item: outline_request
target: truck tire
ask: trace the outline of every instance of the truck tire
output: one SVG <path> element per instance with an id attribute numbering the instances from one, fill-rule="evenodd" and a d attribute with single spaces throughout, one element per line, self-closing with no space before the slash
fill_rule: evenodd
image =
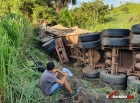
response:
<path id="1" fill-rule="evenodd" d="M 49 53 L 54 51 L 55 49 L 55 45 L 51 46 L 50 48 L 46 49 L 46 52 Z"/>
<path id="2" fill-rule="evenodd" d="M 129 76 L 127 80 L 127 86 L 130 88 L 136 89 L 139 94 L 140 92 L 140 81 L 139 80 L 135 80 L 138 78 L 139 79 L 137 76 Z"/>
<path id="3" fill-rule="evenodd" d="M 101 80 L 100 79 L 99 83 L 101 87 L 107 87 L 107 86 L 113 89 L 114 90 L 125 90 L 126 88 L 126 84 L 117 85 L 115 84 L 111 84 L 104 82 Z"/>
<path id="4" fill-rule="evenodd" d="M 101 44 L 104 46 L 129 46 L 129 39 L 125 38 L 102 38 L 101 40 Z"/>
<path id="5" fill-rule="evenodd" d="M 47 49 L 55 44 L 55 43 L 54 39 L 52 39 L 48 41 L 41 46 L 46 49 Z"/>
<path id="6" fill-rule="evenodd" d="M 136 24 L 131 27 L 131 32 L 135 34 L 140 34 L 140 24 Z"/>
<path id="7" fill-rule="evenodd" d="M 99 85 L 99 78 L 93 78 L 85 77 L 85 76 L 81 78 L 83 79 L 90 82 L 94 83 L 94 85 Z"/>
<path id="8" fill-rule="evenodd" d="M 117 37 L 123 37 L 131 35 L 130 34 L 130 30 L 128 29 L 104 29 L 103 31 L 102 29 L 102 34 L 101 32 L 102 36 L 106 36 Z"/>
<path id="9" fill-rule="evenodd" d="M 99 78 L 100 73 L 101 69 L 94 70 L 94 69 L 87 68 L 82 70 L 83 76 L 87 77 L 88 78 Z"/>
<path id="10" fill-rule="evenodd" d="M 127 78 L 125 74 L 121 74 L 115 75 L 109 74 L 107 70 L 103 70 L 101 71 L 100 72 L 100 79 L 104 82 L 111 84 L 125 84 L 127 80 Z"/>
<path id="11" fill-rule="evenodd" d="M 87 49 L 100 47 L 101 45 L 101 41 L 99 40 L 95 41 L 89 42 L 79 42 L 79 47 L 82 48 Z"/>
<path id="12" fill-rule="evenodd" d="M 50 36 L 48 36 L 46 37 L 42 39 L 41 38 L 42 43 L 44 43 L 51 40 L 52 39 L 54 38 Z"/>
<path id="13" fill-rule="evenodd" d="M 100 34 L 98 33 L 84 33 L 86 34 L 82 34 L 78 36 L 79 43 L 80 42 L 86 42 L 95 41 L 99 39 L 100 38 Z"/>

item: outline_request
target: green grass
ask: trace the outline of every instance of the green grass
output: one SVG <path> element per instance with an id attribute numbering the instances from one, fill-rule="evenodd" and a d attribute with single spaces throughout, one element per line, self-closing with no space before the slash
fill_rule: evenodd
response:
<path id="1" fill-rule="evenodd" d="M 91 84 L 91 82 L 84 80 L 82 82 L 83 87 L 84 87 L 88 90 L 85 92 L 89 92 L 89 94 L 94 94 L 95 97 L 98 97 L 103 95 L 107 96 L 108 95 L 112 92 L 114 91 L 109 87 L 105 87 L 95 86 Z M 134 99 L 114 99 L 113 100 L 112 99 L 113 103 L 138 103 L 138 98 L 137 89 L 133 90 L 129 90 L 123 91 L 125 90 L 119 90 L 118 93 L 119 91 L 119 95 L 128 95 L 130 93 L 131 96 L 134 96 Z"/>
<path id="2" fill-rule="evenodd" d="M 96 32 L 100 32 L 104 29 L 113 28 L 124 28 L 131 29 L 132 25 L 137 24 L 139 23 L 140 19 L 140 11 L 139 13 L 140 8 L 140 4 L 129 3 L 131 4 L 126 4 L 113 9 L 114 10 L 109 13 L 110 14 L 105 15 L 105 18 L 109 18 L 107 17 L 111 18 L 108 22 L 102 23 L 98 23 L 95 25 L 86 25 L 85 29 L 90 30 L 95 32 L 98 31 Z M 120 10 L 124 7 L 128 7 L 129 9 L 127 13 L 126 13 Z M 133 17 L 133 18 L 131 21 L 130 19 Z"/>
<path id="3" fill-rule="evenodd" d="M 140 8 L 140 4 L 130 3 L 129 4 L 125 4 L 115 8 L 109 13 L 111 14 L 106 15 L 106 16 L 114 18 L 116 21 L 121 20 L 128 20 L 132 17 L 139 15 L 140 15 L 140 11 L 139 13 Z M 126 12 L 122 11 L 121 9 L 125 7 L 129 8 L 128 9 L 128 11 Z"/>
<path id="4" fill-rule="evenodd" d="M 127 3 L 129 4 L 125 4 L 118 7 L 113 10 L 112 12 L 120 12 L 122 8 L 127 7 L 129 8 L 128 12 L 132 13 L 136 14 L 135 13 L 139 14 L 140 4 L 132 3 Z"/>
<path id="5" fill-rule="evenodd" d="M 33 70 L 29 65 L 28 67 L 27 62 L 31 60 L 37 60 L 46 61 L 46 58 L 44 58 L 45 54 L 44 54 L 37 49 L 37 50 L 30 44 L 31 40 L 32 35 L 33 37 L 32 27 L 31 29 L 28 22 L 23 16 L 16 14 L 9 14 L 0 18 L 0 41 L 1 39 L 0 48 L 0 95 L 1 97 L 0 102 L 9 103 L 33 103 L 42 102 L 44 97 L 39 87 L 39 79 L 41 75 L 42 74 L 38 72 Z"/>

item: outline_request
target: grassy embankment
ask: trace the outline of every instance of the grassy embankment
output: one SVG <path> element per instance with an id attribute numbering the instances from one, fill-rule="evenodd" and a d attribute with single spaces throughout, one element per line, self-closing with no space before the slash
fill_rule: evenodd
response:
<path id="1" fill-rule="evenodd" d="M 38 50 L 37 50 L 33 47 L 31 42 L 33 34 L 33 30 L 28 22 L 24 17 L 17 14 L 10 14 L 0 18 L 0 41 L 1 39 L 0 48 L 0 102 L 9 103 L 22 103 L 41 102 L 43 96 L 40 90 L 38 85 L 39 81 L 40 73 L 39 73 L 35 71 L 30 67 L 29 67 L 27 62 L 31 59 L 34 60 L 40 60 L 44 61 L 42 57 L 46 56 Z"/>
<path id="2" fill-rule="evenodd" d="M 100 24 L 94 25 L 96 26 L 87 26 L 86 29 L 94 31 L 102 31 L 103 29 L 112 28 L 126 28 L 131 29 L 131 26 L 135 24 L 139 23 L 140 19 L 140 11 L 139 13 L 140 8 L 140 4 L 131 3 L 129 4 L 125 4 L 115 8 L 108 14 L 104 17 L 109 17 L 110 19 L 108 22 Z M 128 8 L 128 11 L 126 12 L 122 11 L 122 7 L 123 8 L 126 7 Z"/>

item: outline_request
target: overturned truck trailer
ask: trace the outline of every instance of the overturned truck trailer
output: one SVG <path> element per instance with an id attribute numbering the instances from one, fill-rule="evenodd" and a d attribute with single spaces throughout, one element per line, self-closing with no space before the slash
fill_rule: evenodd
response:
<path id="1" fill-rule="evenodd" d="M 94 32 L 81 29 L 77 27 L 67 28 L 60 25 L 58 25 L 45 29 L 43 33 L 41 31 L 39 35 L 39 36 L 44 43 L 43 46 L 48 53 L 52 52 L 56 52 L 58 56 L 61 63 L 65 63 L 69 62 L 72 58 L 77 60 L 77 63 L 84 64 L 83 71 L 82 69 L 83 75 L 84 76 L 90 78 L 95 78 L 100 77 L 100 82 L 101 86 L 111 86 L 111 88 L 116 89 L 124 90 L 127 86 L 129 89 L 136 88 L 138 93 L 140 92 L 140 83 L 139 79 L 140 75 L 140 24 L 136 24 L 132 26 L 131 30 L 127 29 L 105 29 L 100 32 Z"/>

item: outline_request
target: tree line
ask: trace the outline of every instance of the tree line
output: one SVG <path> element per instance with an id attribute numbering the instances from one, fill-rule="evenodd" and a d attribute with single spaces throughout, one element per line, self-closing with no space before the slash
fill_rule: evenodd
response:
<path id="1" fill-rule="evenodd" d="M 95 25 L 98 23 L 101 23 L 109 21 L 105 17 L 105 15 L 113 8 L 109 9 L 109 6 L 104 4 L 103 1 L 104 0 L 94 0 L 91 2 L 86 3 L 82 3 L 80 7 L 77 7 L 70 10 L 68 10 L 68 5 L 70 4 L 75 5 L 77 1 L 78 0 L 23 0 L 2 0 L 0 4 L 1 4 L 0 11 L 0 16 L 10 13 L 19 13 L 24 15 L 31 23 L 36 24 L 40 24 L 45 18 L 51 25 L 58 24 L 58 23 L 64 25 L 62 26 L 66 26 L 71 27 L 76 25 L 83 28 L 86 26 Z"/>

